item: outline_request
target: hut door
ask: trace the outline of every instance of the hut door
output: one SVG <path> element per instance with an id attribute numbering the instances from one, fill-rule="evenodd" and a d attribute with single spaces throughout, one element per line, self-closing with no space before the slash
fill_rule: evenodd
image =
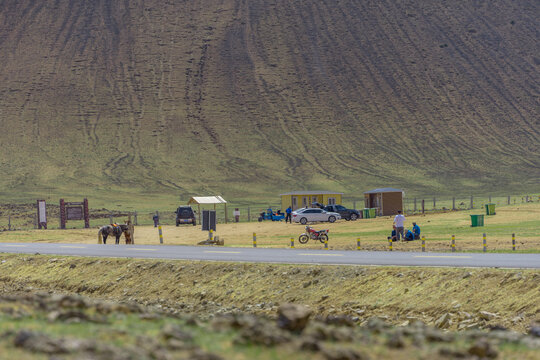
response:
<path id="1" fill-rule="evenodd" d="M 292 197 L 292 210 L 296 210 L 298 208 L 297 203 L 297 199 L 296 197 Z"/>
<path id="2" fill-rule="evenodd" d="M 308 207 L 308 198 L 307 196 L 303 196 L 302 199 L 302 207 Z"/>

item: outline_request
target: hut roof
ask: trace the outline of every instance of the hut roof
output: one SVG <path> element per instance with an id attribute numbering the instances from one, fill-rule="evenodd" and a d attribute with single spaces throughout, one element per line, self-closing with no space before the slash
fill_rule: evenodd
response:
<path id="1" fill-rule="evenodd" d="M 394 188 L 380 188 L 376 189 L 364 192 L 364 194 L 373 194 L 378 193 L 395 192 L 403 192 L 403 190 Z"/>
<path id="2" fill-rule="evenodd" d="M 287 195 L 314 195 L 333 194 L 338 194 L 342 195 L 344 194 L 340 192 L 324 191 L 294 191 L 288 193 L 280 194 L 280 196 Z"/>

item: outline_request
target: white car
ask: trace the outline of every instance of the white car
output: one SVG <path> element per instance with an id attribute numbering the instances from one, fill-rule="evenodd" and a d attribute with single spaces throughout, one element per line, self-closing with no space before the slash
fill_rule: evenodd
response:
<path id="1" fill-rule="evenodd" d="M 303 224 L 310 222 L 328 222 L 332 223 L 341 218 L 339 213 L 332 212 L 328 212 L 322 209 L 318 208 L 304 208 L 292 212 L 292 221 Z"/>

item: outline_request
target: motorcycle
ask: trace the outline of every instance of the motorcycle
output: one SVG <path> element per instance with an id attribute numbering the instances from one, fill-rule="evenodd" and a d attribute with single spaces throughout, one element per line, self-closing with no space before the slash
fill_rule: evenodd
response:
<path id="1" fill-rule="evenodd" d="M 310 227 L 311 226 L 306 226 L 306 233 L 302 233 L 299 237 L 298 241 L 302 244 L 306 244 L 309 240 L 310 239 L 314 240 L 318 240 L 322 243 L 326 243 L 324 242 L 328 240 L 328 234 L 329 230 L 328 229 L 322 230 L 317 231 Z"/>

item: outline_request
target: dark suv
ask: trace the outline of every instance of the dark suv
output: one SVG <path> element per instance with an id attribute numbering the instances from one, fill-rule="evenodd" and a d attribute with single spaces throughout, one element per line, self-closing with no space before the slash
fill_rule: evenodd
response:
<path id="1" fill-rule="evenodd" d="M 176 215 L 176 226 L 178 226 L 181 224 L 190 224 L 190 222 L 194 226 L 196 225 L 196 221 L 195 214 L 193 210 L 190 206 L 181 206 L 175 211 Z"/>
<path id="2" fill-rule="evenodd" d="M 360 218 L 360 213 L 358 210 L 352 209 L 348 209 L 341 205 L 328 205 L 323 208 L 323 209 L 327 211 L 340 213 L 339 214 L 341 215 L 342 219 L 346 219 L 347 221 L 351 220 L 355 220 L 359 218 Z"/>

